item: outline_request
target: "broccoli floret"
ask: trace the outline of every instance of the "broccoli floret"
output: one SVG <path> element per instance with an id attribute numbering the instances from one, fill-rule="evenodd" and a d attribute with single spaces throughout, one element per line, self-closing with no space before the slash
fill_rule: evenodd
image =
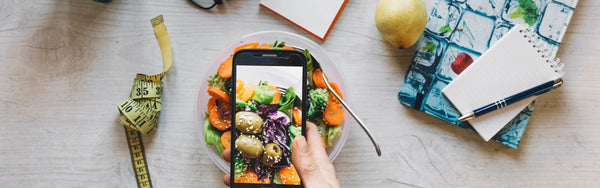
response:
<path id="1" fill-rule="evenodd" d="M 326 146 L 328 147 L 333 146 L 333 141 L 341 135 L 342 131 L 342 130 L 341 126 L 327 126 L 327 137 L 323 139 L 327 140 L 326 141 Z"/>
<path id="2" fill-rule="evenodd" d="M 319 134 L 325 139 L 327 138 L 327 126 L 328 126 L 323 119 L 324 118 L 310 118 L 310 121 L 314 123 L 317 126 Z"/>
<path id="3" fill-rule="evenodd" d="M 318 88 L 319 89 L 314 89 L 309 91 L 308 93 L 310 106 L 307 114 L 309 117 L 313 117 L 313 116 L 322 114 L 329 100 L 329 94 L 327 90 Z"/>
<path id="4" fill-rule="evenodd" d="M 224 91 L 229 91 L 224 89 L 226 89 L 224 85 L 225 85 L 226 80 L 222 78 L 216 73 L 210 75 L 207 81 L 209 86 L 213 86 L 218 88 Z"/>
<path id="5" fill-rule="evenodd" d="M 236 179 L 238 179 L 242 177 L 246 172 L 248 168 L 248 166 L 249 165 L 245 164 L 244 159 L 240 156 L 239 155 L 234 158 L 234 175 Z"/>

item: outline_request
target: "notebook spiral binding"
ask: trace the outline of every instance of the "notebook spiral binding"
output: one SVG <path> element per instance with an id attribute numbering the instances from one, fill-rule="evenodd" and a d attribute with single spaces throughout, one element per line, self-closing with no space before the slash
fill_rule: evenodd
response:
<path id="1" fill-rule="evenodd" d="M 546 43 L 542 43 L 541 40 L 536 33 L 529 28 L 525 28 L 527 29 L 520 29 L 519 32 L 523 34 L 523 37 L 527 38 L 529 43 L 531 43 L 533 48 L 536 48 L 538 52 L 545 61 L 546 63 L 550 64 L 550 67 L 554 69 L 554 71 L 562 76 L 564 73 L 562 69 L 564 68 L 564 65 L 559 58 L 556 57 L 551 54 L 550 48 Z"/>

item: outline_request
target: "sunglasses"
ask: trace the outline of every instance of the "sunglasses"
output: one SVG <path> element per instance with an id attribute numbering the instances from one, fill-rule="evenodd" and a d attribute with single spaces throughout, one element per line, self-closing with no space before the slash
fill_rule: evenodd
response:
<path id="1" fill-rule="evenodd" d="M 222 0 L 212 0 L 212 3 L 211 0 L 188 0 L 189 2 L 198 7 L 204 9 L 210 9 L 214 7 L 218 4 L 222 4 Z"/>

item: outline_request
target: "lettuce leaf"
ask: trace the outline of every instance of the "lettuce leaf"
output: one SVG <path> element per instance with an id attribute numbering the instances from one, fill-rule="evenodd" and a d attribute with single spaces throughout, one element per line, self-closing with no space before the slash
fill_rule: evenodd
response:
<path id="1" fill-rule="evenodd" d="M 276 170 L 275 171 L 272 178 L 273 183 L 278 184 L 283 184 L 283 183 L 280 178 L 279 172 L 280 171 Z"/>
<path id="2" fill-rule="evenodd" d="M 292 140 L 297 136 L 302 134 L 302 128 L 300 126 L 294 125 L 290 125 L 288 128 L 290 135 L 290 137 Z"/>
<path id="3" fill-rule="evenodd" d="M 333 142 L 341 135 L 342 131 L 341 126 L 328 126 L 327 131 L 326 142 L 326 146 L 328 147 L 333 146 L 334 143 Z"/>
<path id="4" fill-rule="evenodd" d="M 313 67 L 313 60 L 310 53 L 306 48 L 303 52 L 306 58 L 307 62 L 307 78 L 309 82 L 308 81 L 310 87 L 314 86 L 314 83 L 312 79 Z"/>
<path id="5" fill-rule="evenodd" d="M 296 99 L 296 95 L 293 87 L 289 87 L 285 92 L 285 95 L 279 103 L 280 107 L 279 107 L 278 111 L 282 111 L 287 113 L 286 111 L 293 108 L 295 97 Z"/>
<path id="6" fill-rule="evenodd" d="M 205 143 L 208 145 L 214 145 L 221 155 L 224 149 L 220 141 L 220 137 L 221 133 L 213 127 L 208 119 L 208 117 L 205 117 L 204 122 L 203 128 L 204 130 L 204 135 Z"/>
<path id="7" fill-rule="evenodd" d="M 297 125 L 293 124 L 288 127 L 288 132 L 290 137 L 290 141 L 291 140 L 293 141 L 296 136 L 301 135 L 302 135 L 302 127 L 301 127 Z M 292 148 L 292 142 L 290 142 L 290 148 Z"/>
<path id="8" fill-rule="evenodd" d="M 254 111 L 258 110 L 257 106 L 253 103 L 251 101 L 245 102 L 239 99 L 235 99 L 237 100 L 235 101 L 236 107 L 243 108 L 248 107 L 252 110 Z"/>
<path id="9" fill-rule="evenodd" d="M 292 140 L 297 136 L 302 134 L 302 129 L 301 127 L 294 124 L 292 126 L 291 124 L 288 128 L 290 140 L 294 141 Z M 291 149 L 292 142 L 289 143 Z"/>

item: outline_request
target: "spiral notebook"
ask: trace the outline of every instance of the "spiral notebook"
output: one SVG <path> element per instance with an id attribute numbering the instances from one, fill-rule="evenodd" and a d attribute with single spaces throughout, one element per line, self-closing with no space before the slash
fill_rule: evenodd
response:
<path id="1" fill-rule="evenodd" d="M 563 64 L 549 53 L 548 47 L 539 42 L 538 36 L 525 25 L 516 25 L 489 49 L 470 65 L 441 91 L 444 95 L 456 108 L 462 114 L 467 114 L 475 109 L 549 81 L 554 80 L 563 76 Z M 535 99 L 534 96 L 468 121 L 472 127 L 487 141 L 491 138 Z"/>

